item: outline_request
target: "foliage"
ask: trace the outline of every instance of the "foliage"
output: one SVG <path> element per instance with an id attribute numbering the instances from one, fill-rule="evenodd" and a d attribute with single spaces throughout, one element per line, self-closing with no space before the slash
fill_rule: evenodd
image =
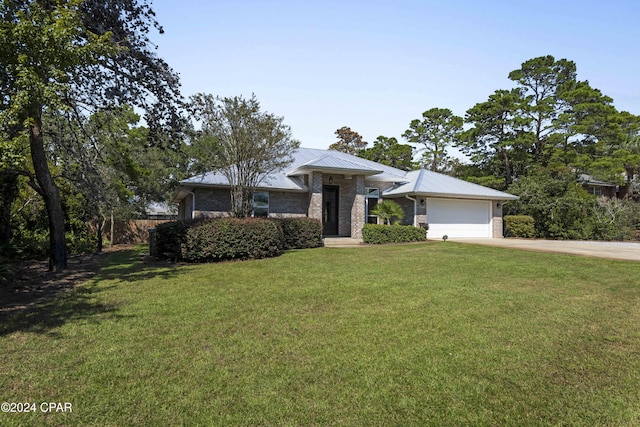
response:
<path id="1" fill-rule="evenodd" d="M 405 144 L 399 144 L 396 138 L 390 138 L 383 136 L 379 136 L 374 142 L 373 147 L 358 150 L 356 154 L 359 157 L 403 170 L 410 170 L 414 169 L 413 154 L 413 147 Z"/>
<path id="2" fill-rule="evenodd" d="M 530 238 L 535 236 L 535 228 L 534 219 L 532 216 L 524 215 L 507 215 L 503 218 L 505 226 L 505 237 L 511 237 Z"/>
<path id="3" fill-rule="evenodd" d="M 423 151 L 423 163 L 432 171 L 441 171 L 445 169 L 448 158 L 447 155 L 447 148 L 458 144 L 460 135 L 462 131 L 463 122 L 462 118 L 453 114 L 451 110 L 439 108 L 433 108 L 422 113 L 422 120 L 416 118 L 410 122 L 410 128 L 404 132 L 402 136 L 410 143 L 419 145 L 418 151 Z"/>
<path id="4" fill-rule="evenodd" d="M 174 262 L 182 258 L 182 246 L 186 239 L 186 232 L 192 223 L 180 221 L 161 223 L 155 227 L 153 244 L 155 253 L 153 255 L 159 258 L 173 260 Z"/>
<path id="5" fill-rule="evenodd" d="M 189 262 L 208 262 L 238 259 L 257 259 L 278 256 L 281 252 L 283 238 L 281 229 L 273 222 L 267 219 L 251 218 L 221 218 L 206 220 L 194 223 L 186 231 L 182 252 L 182 259 Z"/>
<path id="6" fill-rule="evenodd" d="M 45 140 L 49 135 L 44 118 L 46 114 L 55 115 L 59 112 L 79 117 L 88 112 L 123 104 L 135 105 L 145 110 L 145 120 L 150 129 L 149 142 L 160 144 L 160 136 L 168 132 L 174 135 L 181 130 L 182 123 L 178 106 L 181 101 L 177 76 L 155 53 L 155 47 L 147 37 L 152 28 L 162 31 L 148 3 L 125 0 L 115 0 L 107 3 L 96 0 L 80 1 L 44 2 L 34 1 L 0 3 L 0 13 L 2 20 L 0 35 L 0 58 L 3 65 L 0 75 L 0 123 L 3 135 L 14 141 L 27 135 L 33 172 L 24 169 L 19 172 L 30 177 L 29 184 L 44 198 L 48 219 L 50 246 L 50 268 L 66 269 L 65 217 L 59 190 L 50 169 L 57 167 L 55 153 L 63 148 Z"/>
<path id="7" fill-rule="evenodd" d="M 526 122 L 521 115 L 521 108 L 524 101 L 522 89 L 512 89 L 511 91 L 499 90 L 492 94 L 487 101 L 477 104 L 466 112 L 465 122 L 474 125 L 464 132 L 460 146 L 462 152 L 471 156 L 471 160 L 486 167 L 490 165 L 493 158 L 500 165 L 499 169 L 493 171 L 495 175 L 503 176 L 507 185 L 511 184 L 514 178 L 522 174 L 529 158 L 526 151 L 521 148 L 526 144 L 527 134 L 524 129 Z"/>
<path id="8" fill-rule="evenodd" d="M 381 200 L 375 207 L 371 212 L 371 214 L 375 215 L 382 219 L 384 224 L 396 223 L 404 218 L 405 214 L 403 208 L 396 202 L 392 200 Z"/>
<path id="9" fill-rule="evenodd" d="M 322 238 L 322 226 L 319 220 L 304 217 L 302 218 L 294 218 L 272 219 L 281 228 L 283 237 L 282 245 L 284 249 L 302 249 L 319 247 L 323 245 Z"/>
<path id="10" fill-rule="evenodd" d="M 426 240 L 426 230 L 422 228 L 418 228 L 413 226 L 395 225 L 369 224 L 365 224 L 362 230 L 363 239 L 364 243 L 373 244 L 398 243 L 405 242 L 417 242 Z"/>
<path id="11" fill-rule="evenodd" d="M 561 239 L 589 239 L 597 237 L 594 229 L 596 222 L 594 208 L 596 201 L 595 197 L 589 194 L 577 183 L 573 174 L 565 168 L 557 169 L 548 169 L 540 168 L 527 176 L 521 178 L 509 188 L 509 192 L 519 196 L 519 200 L 511 201 L 505 205 L 505 213 L 516 215 L 531 215 L 535 220 L 536 237 L 543 237 Z"/>
<path id="12" fill-rule="evenodd" d="M 270 173 L 281 169 L 292 163 L 291 153 L 299 147 L 299 142 L 291 137 L 291 128 L 283 123 L 283 118 L 261 111 L 259 102 L 254 94 L 249 100 L 242 97 L 222 98 L 206 94 L 199 94 L 191 97 L 191 107 L 195 114 L 195 118 L 202 122 L 202 128 L 194 142 L 195 160 L 199 169 L 205 171 L 216 171 L 224 175 L 231 187 L 231 205 L 234 216 L 241 218 L 250 216 L 252 208 L 252 194 L 257 185 Z"/>
<path id="13" fill-rule="evenodd" d="M 357 155 L 358 151 L 366 149 L 367 143 L 358 132 L 353 131 L 348 127 L 345 126 L 335 131 L 335 133 L 339 140 L 329 146 L 329 150 L 339 151 L 353 155 Z"/>

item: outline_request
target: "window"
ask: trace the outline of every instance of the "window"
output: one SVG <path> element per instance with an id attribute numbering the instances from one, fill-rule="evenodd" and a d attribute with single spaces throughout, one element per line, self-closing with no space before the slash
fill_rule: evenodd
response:
<path id="1" fill-rule="evenodd" d="M 379 199 L 379 193 L 380 193 L 378 188 L 365 188 L 365 209 L 366 215 L 365 222 L 371 224 L 378 224 L 378 217 L 372 213 L 378 203 Z"/>
<path id="2" fill-rule="evenodd" d="M 591 186 L 589 187 L 588 188 L 588 192 L 598 197 L 602 196 L 602 188 L 597 186 Z"/>
<path id="3" fill-rule="evenodd" d="M 269 193 L 265 191 L 255 191 L 253 197 L 253 209 L 252 216 L 257 217 L 267 217 L 269 213 Z"/>

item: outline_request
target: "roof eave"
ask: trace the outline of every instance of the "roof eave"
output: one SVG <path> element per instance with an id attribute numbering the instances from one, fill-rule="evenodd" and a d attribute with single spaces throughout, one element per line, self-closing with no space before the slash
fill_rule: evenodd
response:
<path id="1" fill-rule="evenodd" d="M 331 168 L 333 167 L 307 167 L 303 166 L 287 172 L 286 175 L 289 176 L 293 176 L 305 174 L 311 172 L 316 172 L 329 173 L 349 175 L 358 175 L 371 176 L 378 175 L 384 173 L 381 170 L 363 169 Z"/>

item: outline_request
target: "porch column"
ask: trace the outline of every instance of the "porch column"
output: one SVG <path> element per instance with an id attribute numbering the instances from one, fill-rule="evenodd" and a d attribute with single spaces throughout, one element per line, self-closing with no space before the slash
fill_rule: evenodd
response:
<path id="1" fill-rule="evenodd" d="M 355 195 L 351 211 L 351 237 L 358 239 L 362 238 L 362 229 L 364 225 L 366 213 L 365 210 L 365 200 L 364 196 L 365 190 L 365 177 L 361 175 L 353 176 L 355 187 Z"/>
<path id="2" fill-rule="evenodd" d="M 316 219 L 322 222 L 322 193 L 323 185 L 322 178 L 322 173 L 318 172 L 310 172 L 309 179 L 309 198 L 308 217 L 311 218 Z"/>

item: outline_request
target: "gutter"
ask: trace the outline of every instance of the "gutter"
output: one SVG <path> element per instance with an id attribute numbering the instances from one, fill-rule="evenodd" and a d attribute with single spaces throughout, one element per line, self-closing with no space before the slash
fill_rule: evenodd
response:
<path id="1" fill-rule="evenodd" d="M 413 201 L 414 206 L 413 219 L 413 226 L 416 227 L 417 219 L 417 199 L 409 197 L 409 195 L 405 195 L 405 198 L 409 200 Z"/>

